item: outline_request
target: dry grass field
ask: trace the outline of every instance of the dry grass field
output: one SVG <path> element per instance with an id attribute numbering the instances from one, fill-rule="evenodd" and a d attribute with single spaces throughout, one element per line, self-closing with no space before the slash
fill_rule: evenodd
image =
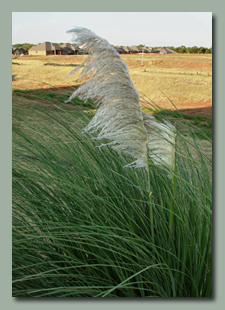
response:
<path id="1" fill-rule="evenodd" d="M 170 101 L 185 115 L 191 117 L 192 124 L 196 125 L 212 135 L 212 103 L 212 55 L 176 54 L 167 55 L 151 54 L 144 54 L 142 66 L 142 54 L 134 55 L 121 55 L 123 61 L 128 65 L 130 75 L 136 89 L 142 94 L 146 96 L 159 106 L 174 111 L 174 107 Z M 69 76 L 69 73 L 88 56 L 82 55 L 75 55 L 67 56 L 56 55 L 54 56 L 13 56 L 12 61 L 12 88 L 19 90 L 30 90 L 34 91 L 44 89 L 47 93 L 51 88 L 56 94 L 63 94 L 69 96 L 80 85 L 77 74 Z M 212 151 L 211 144 L 205 139 L 200 140 L 202 149 L 208 156 L 212 157 Z M 52 103 L 52 101 L 48 101 L 46 96 L 34 99 L 26 98 L 29 102 L 47 105 Z M 62 100 L 59 96 L 58 101 Z"/>
<path id="2" fill-rule="evenodd" d="M 170 99 L 179 110 L 183 110 L 185 113 L 210 117 L 212 116 L 212 55 L 176 54 L 167 55 L 151 54 L 143 54 L 143 66 L 142 63 L 142 54 L 136 55 L 122 55 L 122 59 L 128 66 L 130 75 L 136 89 L 160 106 L 169 109 L 173 109 Z M 78 55 L 64 56 L 33 56 L 13 57 L 12 62 L 12 73 L 13 77 L 12 86 L 13 89 L 36 89 L 58 87 L 62 87 L 69 90 L 79 85 L 77 75 L 67 76 L 74 67 L 82 62 L 88 56 Z M 48 65 L 50 64 L 59 64 L 57 65 Z"/>

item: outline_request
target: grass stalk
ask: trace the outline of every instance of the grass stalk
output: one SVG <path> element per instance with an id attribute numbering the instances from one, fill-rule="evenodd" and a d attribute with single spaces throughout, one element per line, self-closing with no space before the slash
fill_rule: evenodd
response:
<path id="1" fill-rule="evenodd" d="M 169 251 L 172 252 L 173 248 L 174 236 L 174 211 L 175 197 L 176 179 L 177 168 L 176 167 L 176 152 L 177 138 L 175 138 L 175 142 L 174 161 L 174 170 L 172 173 L 172 177 L 171 188 L 172 190 L 171 195 L 170 206 L 169 225 Z M 168 265 L 171 267 L 171 254 L 170 252 L 169 255 Z"/>
<path id="2" fill-rule="evenodd" d="M 151 185 L 151 181 L 150 168 L 149 155 L 148 158 L 148 165 L 147 170 L 148 182 L 149 200 L 150 213 L 151 231 L 151 238 L 152 246 L 153 246 L 152 250 L 153 264 L 155 260 L 155 245 L 154 228 L 154 224 L 153 209 L 152 192 Z"/>

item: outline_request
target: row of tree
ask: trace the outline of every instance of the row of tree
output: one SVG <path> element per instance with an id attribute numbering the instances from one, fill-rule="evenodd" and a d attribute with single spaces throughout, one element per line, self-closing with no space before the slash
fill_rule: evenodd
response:
<path id="1" fill-rule="evenodd" d="M 191 47 L 187 47 L 183 45 L 179 46 L 181 47 L 167 46 L 163 46 L 164 48 L 168 48 L 178 53 L 187 54 L 212 54 L 212 47 L 208 48 L 200 46 L 200 47 L 195 46 Z M 153 47 L 153 49 L 157 49 L 163 47 L 161 46 L 157 47 Z M 144 47 L 144 45 L 140 44 L 139 47 Z"/>
<path id="2" fill-rule="evenodd" d="M 212 54 L 212 47 L 208 48 L 200 46 L 200 47 L 195 46 L 191 47 L 187 47 L 183 45 L 182 46 L 174 48 L 175 47 L 168 47 L 171 49 L 177 52 L 178 53 L 195 54 L 201 53 L 202 54 Z"/>
<path id="3" fill-rule="evenodd" d="M 21 44 L 15 44 L 12 46 L 25 49 L 27 51 L 33 46 L 35 45 L 33 44 L 28 43 L 25 43 Z"/>
<path id="4" fill-rule="evenodd" d="M 195 54 L 201 53 L 204 54 L 212 54 L 212 46 L 211 48 L 192 46 L 194 47 L 187 47 L 183 45 L 179 47 L 167 46 L 165 47 L 173 50 L 178 53 Z M 22 43 L 24 44 L 16 44 L 13 46 L 18 47 L 24 48 L 27 52 L 34 44 L 26 43 Z M 144 45 L 140 44 L 139 47 L 144 47 Z M 155 47 L 152 49 L 157 49 L 160 47 Z M 63 43 L 58 43 L 58 45 L 62 44 Z"/>

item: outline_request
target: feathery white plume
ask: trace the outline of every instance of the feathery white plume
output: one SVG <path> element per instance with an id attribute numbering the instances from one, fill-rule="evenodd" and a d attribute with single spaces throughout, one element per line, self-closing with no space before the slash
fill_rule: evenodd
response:
<path id="1" fill-rule="evenodd" d="M 142 111 L 143 120 L 147 133 L 147 147 L 149 151 L 148 157 L 153 161 L 155 165 L 164 166 L 173 170 L 175 169 L 175 156 L 176 130 L 174 126 L 170 123 L 166 121 L 162 123 L 156 120 L 153 116 Z"/>
<path id="2" fill-rule="evenodd" d="M 142 167 L 148 168 L 148 156 L 152 159 L 155 164 L 172 167 L 172 161 L 175 136 L 173 126 L 167 123 L 163 124 L 156 121 L 154 117 L 141 111 L 139 100 L 139 93 L 134 87 L 133 83 L 129 75 L 128 68 L 112 45 L 109 44 L 106 40 L 99 37 L 89 30 L 85 28 L 77 27 L 68 31 L 74 34 L 73 40 L 79 46 L 85 44 L 89 50 L 89 54 L 86 60 L 77 68 L 70 73 L 83 69 L 79 78 L 88 78 L 87 82 L 79 87 L 71 96 L 67 102 L 77 96 L 84 100 L 91 98 L 98 107 L 96 114 L 84 130 L 93 133 L 98 131 L 97 140 L 105 139 L 109 140 L 109 144 L 116 148 L 129 152 L 136 160 L 127 166 Z"/>

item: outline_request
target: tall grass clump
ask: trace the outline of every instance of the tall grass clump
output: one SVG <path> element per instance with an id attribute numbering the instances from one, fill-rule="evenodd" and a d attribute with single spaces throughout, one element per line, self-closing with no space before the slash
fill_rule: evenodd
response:
<path id="1" fill-rule="evenodd" d="M 72 94 L 68 101 L 79 100 L 79 106 L 75 107 L 62 103 L 58 105 L 35 105 L 14 93 L 13 98 L 13 263 L 13 296 L 18 297 L 198 297 L 212 297 L 212 201 L 211 194 L 210 161 L 200 149 L 197 136 L 192 130 L 186 131 L 184 135 L 169 122 L 162 110 L 157 119 L 151 114 L 142 111 L 141 106 L 149 110 L 153 109 L 154 103 L 145 98 L 141 100 L 129 76 L 128 69 L 114 49 L 108 42 L 100 38 L 87 29 L 77 28 L 72 30 L 78 45 L 85 44 L 91 53 L 79 69 L 80 77 L 85 79 L 85 83 Z M 84 104 L 88 99 L 93 101 L 96 109 L 90 109 Z"/>

